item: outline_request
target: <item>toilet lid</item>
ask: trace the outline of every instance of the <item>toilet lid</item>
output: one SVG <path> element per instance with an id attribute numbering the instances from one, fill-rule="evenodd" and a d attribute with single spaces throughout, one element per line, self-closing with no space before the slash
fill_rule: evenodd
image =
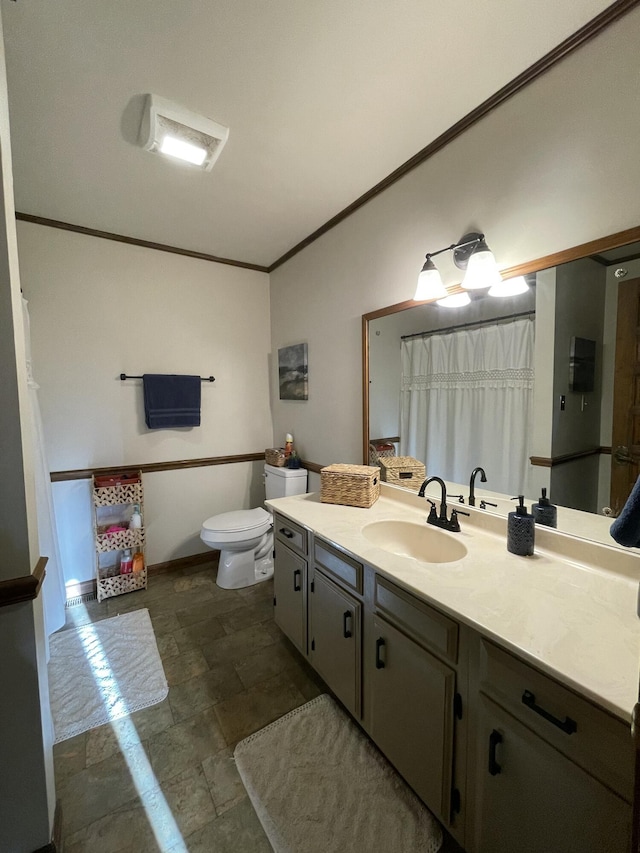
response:
<path id="1" fill-rule="evenodd" d="M 210 531 L 231 533 L 235 532 L 250 531 L 263 526 L 266 522 L 270 521 L 271 517 L 270 513 L 261 508 L 233 511 L 213 516 L 206 520 L 202 525 L 202 529 Z"/>

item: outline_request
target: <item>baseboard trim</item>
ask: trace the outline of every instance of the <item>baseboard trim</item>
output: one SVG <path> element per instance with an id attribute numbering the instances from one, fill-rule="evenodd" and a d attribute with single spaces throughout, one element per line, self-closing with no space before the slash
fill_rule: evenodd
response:
<path id="1" fill-rule="evenodd" d="M 219 559 L 219 551 L 209 550 L 208 552 L 200 553 L 153 564 L 147 566 L 148 575 L 158 575 L 208 563 L 217 563 Z M 96 597 L 97 592 L 95 579 L 66 584 L 66 606 L 72 606 L 70 602 L 77 603 L 75 599 L 91 600 Z"/>
<path id="2" fill-rule="evenodd" d="M 201 553 L 154 564 L 148 566 L 148 572 L 152 575 L 161 574 L 212 562 L 218 562 L 219 558 L 219 551 L 210 550 L 207 552 Z"/>

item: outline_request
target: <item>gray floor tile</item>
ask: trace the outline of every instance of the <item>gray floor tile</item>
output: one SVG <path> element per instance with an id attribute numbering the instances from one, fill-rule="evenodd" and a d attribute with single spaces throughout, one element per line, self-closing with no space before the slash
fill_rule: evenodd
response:
<path id="1" fill-rule="evenodd" d="M 258 649 L 273 643 L 272 638 L 264 627 L 258 625 L 246 628 L 216 640 L 202 647 L 202 651 L 210 667 L 241 660 L 254 652 Z"/>
<path id="2" fill-rule="evenodd" d="M 237 769 L 231 748 L 226 748 L 215 755 L 210 757 L 203 762 L 203 769 L 210 787 L 211 794 L 215 805 L 217 814 L 220 815 L 232 808 L 247 797 L 247 793 Z"/>
<path id="3" fill-rule="evenodd" d="M 163 665 L 167 681 L 170 687 L 174 685 L 179 684 L 204 673 L 209 669 L 208 663 L 200 648 L 192 648 L 176 656 L 168 658 L 163 661 Z"/>
<path id="4" fill-rule="evenodd" d="M 207 779 L 201 765 L 190 768 L 163 783 L 161 787 L 161 791 L 183 837 L 187 836 L 204 826 L 216 817 L 216 810 L 211 795 Z"/>
<path id="5" fill-rule="evenodd" d="M 257 603 L 234 610 L 219 617 L 219 620 L 226 633 L 233 633 L 244 628 L 273 619 L 273 606 L 272 599 L 266 599 Z"/>
<path id="6" fill-rule="evenodd" d="M 289 668 L 297 668 L 298 664 L 292 652 L 281 643 L 273 643 L 259 649 L 233 664 L 245 688 L 249 688 L 278 674 Z"/>
<path id="7" fill-rule="evenodd" d="M 240 740 L 257 731 L 305 702 L 305 699 L 286 674 L 282 673 L 216 705 L 212 709 L 216 714 L 228 745 L 233 747 Z"/>
<path id="8" fill-rule="evenodd" d="M 200 764 L 207 758 L 214 755 L 227 745 L 219 722 L 212 707 L 201 712 L 185 720 L 175 724 L 161 733 L 150 738 L 147 744 L 153 769 L 158 781 L 162 782 L 189 768 Z"/>
<path id="9" fill-rule="evenodd" d="M 189 853 L 237 853 L 272 853 L 272 848 L 249 800 L 244 800 L 197 832 L 187 837 L 186 841 Z"/>
<path id="10" fill-rule="evenodd" d="M 225 630 L 218 618 L 212 617 L 175 631 L 173 635 L 180 651 L 182 652 L 205 645 L 220 637 L 225 636 Z"/>
<path id="11" fill-rule="evenodd" d="M 225 664 L 217 667 L 193 678 L 171 687 L 169 693 L 169 701 L 172 709 L 175 722 L 186 719 L 207 708 L 242 691 L 244 687 L 237 673 L 231 664 Z"/>
<path id="12" fill-rule="evenodd" d="M 205 603 L 196 605 L 190 608 L 179 610 L 175 614 L 180 624 L 180 627 L 186 627 L 201 621 L 210 619 L 246 606 L 244 600 L 234 591 L 227 591 L 227 595 L 223 597 L 213 597 Z"/>
<path id="13" fill-rule="evenodd" d="M 111 755 L 124 751 L 131 745 L 146 741 L 149 737 L 166 729 L 174 724 L 174 719 L 168 699 L 160 703 L 133 713 L 127 717 L 95 728 L 86 733 L 86 767 L 100 762 Z"/>
<path id="14" fill-rule="evenodd" d="M 86 746 L 88 733 L 85 732 L 81 734 L 63 741 L 54 745 L 53 752 L 56 784 L 59 788 L 66 779 L 84 769 L 86 765 Z"/>

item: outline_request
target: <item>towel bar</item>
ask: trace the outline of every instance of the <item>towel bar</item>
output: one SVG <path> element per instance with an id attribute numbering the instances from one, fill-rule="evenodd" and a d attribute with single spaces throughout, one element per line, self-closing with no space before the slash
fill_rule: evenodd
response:
<path id="1" fill-rule="evenodd" d="M 129 379 L 141 379 L 144 377 L 141 375 L 127 375 L 121 372 L 120 376 L 120 380 L 123 381 Z M 206 382 L 214 382 L 216 377 L 210 376 L 208 377 L 200 377 L 201 381 Z"/>

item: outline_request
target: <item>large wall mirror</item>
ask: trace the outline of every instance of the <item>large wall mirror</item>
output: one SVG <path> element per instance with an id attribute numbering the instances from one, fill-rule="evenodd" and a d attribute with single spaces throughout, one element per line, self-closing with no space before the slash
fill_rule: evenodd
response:
<path id="1" fill-rule="evenodd" d="M 640 251 L 640 228 L 622 232 L 506 271 L 505 277 L 524 275 L 530 289 L 516 297 L 492 298 L 477 290 L 464 308 L 443 308 L 433 303 L 404 302 L 363 315 L 363 457 L 370 460 L 370 443 L 392 445 L 396 454 L 421 459 L 428 473 L 460 486 L 466 496 L 472 468 L 482 465 L 488 478 L 479 490 L 505 497 L 496 511 L 508 510 L 507 498 L 522 492 L 531 503 L 545 486 L 553 503 L 579 513 L 560 513 L 558 521 L 591 512 L 601 519 L 583 522 L 580 535 L 593 524 L 600 532 L 592 537 L 607 542 L 610 517 L 620 511 L 640 471 Z"/>

